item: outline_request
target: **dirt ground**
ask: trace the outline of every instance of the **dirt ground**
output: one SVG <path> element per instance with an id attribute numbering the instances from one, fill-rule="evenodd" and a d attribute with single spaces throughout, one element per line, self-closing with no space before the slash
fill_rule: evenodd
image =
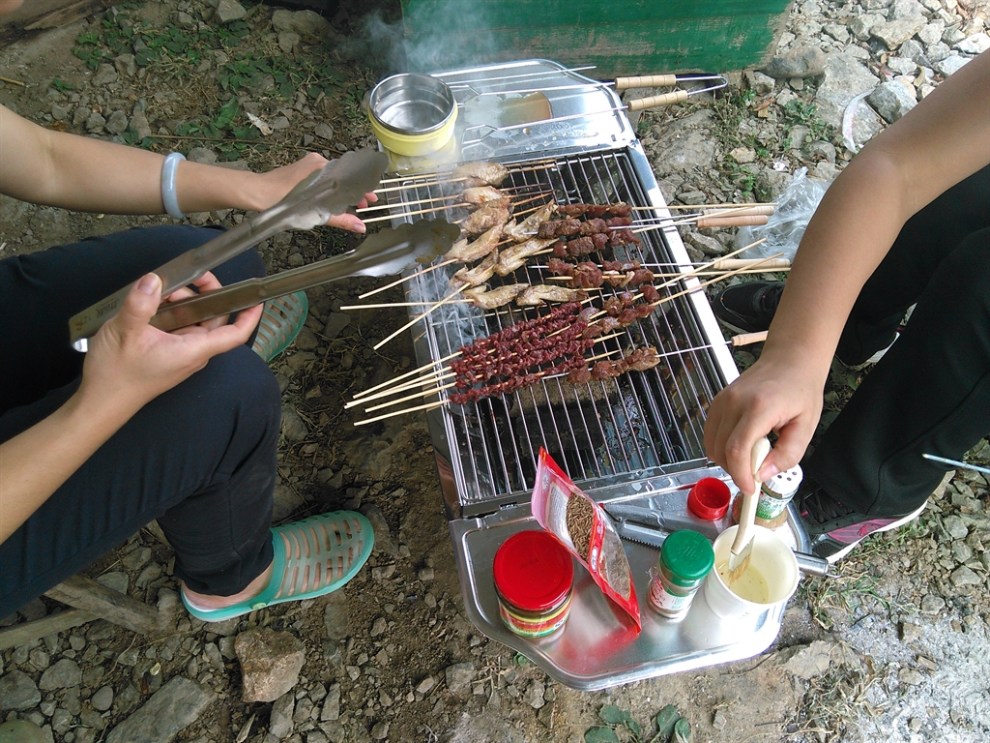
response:
<path id="1" fill-rule="evenodd" d="M 287 629 L 306 644 L 306 663 L 293 697 L 292 727 L 283 739 L 298 741 L 580 741 L 601 721 L 601 708 L 612 705 L 642 726 L 641 734 L 613 722 L 616 739 L 650 741 L 653 716 L 671 703 L 692 723 L 694 741 L 981 741 L 990 736 L 990 643 L 988 639 L 986 478 L 969 472 L 956 476 L 919 522 L 891 535 L 871 540 L 828 578 L 805 578 L 771 649 L 752 659 L 593 692 L 577 691 L 555 682 L 522 656 L 483 636 L 465 617 L 429 434 L 422 420 L 410 415 L 359 428 L 344 404 L 355 392 L 412 366 L 414 352 L 407 332 L 377 352 L 371 345 L 408 320 L 403 310 L 343 314 L 340 309 L 377 282 L 361 279 L 310 290 L 311 314 L 295 348 L 275 363 L 285 402 L 277 517 L 284 520 L 339 507 L 359 508 L 373 517 L 379 546 L 358 578 L 329 599 L 274 608 L 220 629 L 181 617 L 165 638 L 137 638 L 123 630 L 80 628 L 88 651 L 75 654 L 66 636 L 46 645 L 53 659 L 67 653 L 83 666 L 82 707 L 94 692 L 85 686 L 91 667 L 117 691 L 117 703 L 94 720 L 53 735 L 55 740 L 101 739 L 146 698 L 125 693 L 156 662 L 164 679 L 187 674 L 215 691 L 219 698 L 177 738 L 186 741 L 273 741 L 273 705 L 241 702 L 239 668 L 228 650 L 231 636 L 253 625 Z M 358 45 L 332 42 L 360 37 L 361 14 L 339 9 L 327 40 L 299 39 L 289 55 L 298 64 L 289 71 L 276 63 L 282 41 L 272 29 L 273 5 L 245 3 L 250 13 L 224 37 L 202 31 L 201 19 L 213 18 L 210 3 L 193 0 L 123 3 L 113 12 L 17 41 L 0 50 L 0 102 L 45 126 L 108 137 L 113 112 L 143 112 L 151 126 L 142 144 L 157 151 L 204 149 L 218 158 L 262 169 L 289 160 L 314 147 L 330 157 L 374 143 L 359 100 L 383 72 Z M 167 221 L 67 213 L 1 198 L 0 257 L 139 224 Z M 278 236 L 262 248 L 272 271 L 284 270 L 354 246 L 355 237 L 324 229 Z M 93 571 L 136 573 L 129 558 L 146 548 L 164 572 L 130 592 L 153 603 L 171 589 L 169 550 L 143 531 Z M 714 167 L 696 178 L 696 188 L 739 202 L 755 196 Z M 712 100 L 701 99 L 646 118 L 644 131 L 687 119 Z M 245 111 L 280 125 L 265 139 L 241 131 Z M 841 374 L 831 382 L 827 407 L 834 411 L 858 380 Z M 1 670 L 32 669 L 27 650 L 6 652 Z M 331 722 L 318 719 L 321 706 L 331 693 L 340 693 L 340 715 Z M 136 38 L 153 50 L 168 48 L 143 65 L 132 66 Z M 232 99 L 239 104 L 237 126 L 221 121 L 217 112 Z M 193 216 L 193 221 L 233 221 L 238 214 Z M 194 55 L 183 56 L 189 36 L 202 32 Z M 987 464 L 987 446 L 971 452 L 971 462 Z M 385 2 L 383 22 L 394 21 L 395 8 Z M 119 662 L 125 651 L 139 659 L 130 665 Z M 55 692 L 45 698 L 57 707 L 65 701 Z M 52 712 L 42 710 L 40 723 L 53 724 Z"/>

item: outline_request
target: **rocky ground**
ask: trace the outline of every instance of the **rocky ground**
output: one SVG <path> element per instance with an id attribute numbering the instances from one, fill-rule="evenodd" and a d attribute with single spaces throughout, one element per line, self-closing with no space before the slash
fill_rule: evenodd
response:
<path id="1" fill-rule="evenodd" d="M 148 741 L 224 742 L 653 740 L 653 717 L 670 703 L 692 724 L 694 741 L 983 741 L 990 735 L 987 477 L 961 470 L 915 524 L 865 543 L 828 579 L 804 579 L 772 648 L 754 659 L 595 692 L 574 691 L 551 680 L 525 658 L 484 637 L 465 617 L 426 426 L 412 416 L 357 430 L 343 404 L 353 391 L 411 364 L 412 347 L 406 335 L 376 353 L 371 344 L 407 320 L 400 310 L 347 314 L 338 309 L 373 284 L 363 280 L 310 291 L 311 315 L 294 349 L 274 365 L 285 394 L 278 514 L 280 520 L 342 506 L 363 510 L 376 524 L 378 545 L 367 567 L 345 589 L 323 600 L 280 606 L 240 620 L 206 626 L 179 610 L 168 548 L 146 529 L 91 570 L 99 579 L 173 615 L 167 633 L 140 637 L 101 620 L 0 653 L 0 719 L 26 718 L 40 724 L 48 740 L 76 743 Z M 325 20 L 264 3 L 169 0 L 120 3 L 104 14 L 10 43 L 0 51 L 0 102 L 44 125 L 244 167 L 266 168 L 315 148 L 330 157 L 374 143 L 359 100 L 384 73 L 381 50 L 367 47 L 370 17 L 379 31 L 397 22 L 397 3 L 377 3 L 375 13 L 342 6 Z M 805 1 L 792 4 L 771 63 L 761 71 L 732 71 L 729 89 L 640 117 L 636 126 L 668 201 L 690 203 L 776 200 L 782 205 L 771 238 L 788 246 L 811 193 L 834 176 L 863 142 L 901 115 L 968 59 L 989 47 L 987 3 L 974 0 Z M 146 221 L 32 207 L 0 199 L 0 257 Z M 353 238 L 330 230 L 279 236 L 263 247 L 272 270 L 283 270 L 353 246 Z M 683 232 L 694 257 L 722 254 L 753 234 Z M 835 373 L 828 388 L 825 424 L 858 382 L 857 375 Z M 44 616 L 58 608 L 39 598 L 3 624 Z M 985 443 L 968 454 L 971 463 L 988 465 L 990 449 Z M 194 221 L 237 221 L 239 214 L 194 215 Z"/>

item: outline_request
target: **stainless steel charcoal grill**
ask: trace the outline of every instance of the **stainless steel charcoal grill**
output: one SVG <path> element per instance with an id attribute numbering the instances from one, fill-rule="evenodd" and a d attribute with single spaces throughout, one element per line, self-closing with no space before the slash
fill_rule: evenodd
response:
<path id="1" fill-rule="evenodd" d="M 591 689 L 756 655 L 770 644 L 778 632 L 782 611 L 723 627 L 699 596 L 686 619 L 675 624 L 652 613 L 645 599 L 658 544 L 674 528 L 693 528 L 714 537 L 728 522 L 700 522 L 686 508 L 686 490 L 702 476 L 728 477 L 706 459 L 703 447 L 704 412 L 718 390 L 738 374 L 703 291 L 680 295 L 593 349 L 595 354 L 651 344 L 663 356 L 654 369 L 577 386 L 553 377 L 513 393 L 463 405 L 450 404 L 427 413 L 467 611 L 480 630 L 538 662 L 550 675 L 573 687 Z M 625 203 L 653 209 L 636 212 L 638 220 L 671 217 L 650 166 L 613 90 L 545 59 L 438 73 L 455 91 L 462 108 L 454 152 L 440 153 L 430 161 L 393 161 L 402 174 L 401 188 L 387 193 L 393 204 L 455 203 L 459 185 L 448 180 L 451 162 L 484 159 L 506 164 L 511 176 L 500 185 L 521 200 L 542 195 L 532 203 Z M 642 506 L 658 516 L 654 531 L 629 526 L 627 548 L 644 619 L 642 633 L 631 638 L 588 575 L 578 583 L 569 621 L 560 635 L 534 641 L 515 636 L 500 622 L 492 578 L 492 559 L 499 545 L 518 530 L 536 527 L 529 505 L 540 447 L 545 448 L 583 490 L 607 507 Z M 472 341 L 548 310 L 508 306 L 486 313 L 465 303 L 447 302 L 412 328 L 420 364 L 440 363 Z M 640 243 L 615 250 L 614 259 L 637 259 L 657 271 L 690 270 L 689 259 L 676 229 L 639 232 Z M 555 118 L 509 129 L 482 125 L 493 101 L 508 100 L 521 89 L 544 88 Z M 410 302 L 434 302 L 450 294 L 449 280 L 458 264 L 417 276 L 405 284 Z M 546 257 L 536 257 L 504 282 L 547 283 Z M 672 296 L 699 283 L 693 277 L 660 289 L 662 296 Z M 806 547 L 806 539 L 792 516 L 787 536 L 799 550 Z M 454 222 L 468 212 L 453 205 L 444 217 Z"/>

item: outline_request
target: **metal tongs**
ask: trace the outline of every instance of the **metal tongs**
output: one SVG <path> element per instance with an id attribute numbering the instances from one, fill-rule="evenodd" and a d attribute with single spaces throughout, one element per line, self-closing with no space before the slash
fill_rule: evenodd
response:
<path id="1" fill-rule="evenodd" d="M 151 321 L 152 325 L 166 331 L 194 324 L 210 318 L 226 315 L 258 304 L 262 301 L 343 278 L 355 276 L 386 276 L 400 273 L 416 262 L 426 264 L 448 250 L 460 234 L 460 227 L 443 221 L 423 220 L 412 224 L 405 224 L 370 235 L 355 249 L 344 254 L 269 276 L 241 281 L 216 290 L 163 305 Z"/>
<path id="2" fill-rule="evenodd" d="M 278 203 L 265 211 L 248 216 L 244 221 L 210 241 L 175 258 L 154 271 L 162 280 L 164 296 L 188 284 L 206 272 L 272 235 L 291 229 L 308 230 L 327 223 L 331 216 L 343 212 L 377 187 L 388 165 L 388 155 L 368 149 L 345 154 L 304 179 Z M 86 339 L 95 334 L 104 323 L 118 312 L 131 288 L 131 283 L 69 319 L 70 340 L 77 350 L 86 351 Z"/>

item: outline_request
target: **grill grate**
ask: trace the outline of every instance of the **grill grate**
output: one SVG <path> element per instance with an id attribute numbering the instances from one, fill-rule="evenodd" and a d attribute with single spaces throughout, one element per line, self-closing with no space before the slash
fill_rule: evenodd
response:
<path id="1" fill-rule="evenodd" d="M 523 501 L 532 489 L 539 448 L 546 448 L 573 478 L 589 489 L 644 469 L 658 474 L 681 471 L 706 462 L 701 439 L 705 410 L 724 380 L 695 312 L 693 301 L 686 295 L 660 305 L 652 315 L 620 331 L 621 336 L 596 344 L 593 353 L 628 350 L 634 346 L 653 345 L 662 356 L 660 365 L 644 372 L 631 372 L 614 379 L 574 386 L 561 378 L 546 379 L 514 393 L 461 406 L 449 404 L 435 414 L 447 440 L 434 443 L 449 448 L 460 504 L 466 516 L 492 512 L 499 504 Z M 517 201 L 542 193 L 532 208 L 552 198 L 558 203 L 624 203 L 653 208 L 625 149 L 510 165 L 510 178 L 500 186 L 513 191 Z M 519 308 L 513 305 L 485 312 L 464 303 L 451 302 L 430 313 L 424 323 L 413 327 L 422 362 L 448 358 L 466 344 L 514 324 L 547 313 L 547 308 Z M 585 260 L 634 259 L 668 272 L 678 262 L 669 242 L 677 232 L 654 230 L 639 233 L 641 242 L 607 254 L 594 253 Z M 388 195 L 396 206 L 410 203 L 408 220 L 426 199 L 443 199 L 456 204 L 457 185 L 418 176 Z M 436 301 L 450 293 L 449 278 L 460 264 L 419 275 L 406 284 L 409 301 Z M 492 277 L 491 286 L 514 282 L 544 283 L 547 276 L 545 257 L 539 256 L 507 278 Z M 439 216 L 455 222 L 468 212 L 453 205 Z M 596 306 L 617 290 L 605 286 L 600 294 L 591 289 L 592 304 Z M 662 297 L 683 291 L 684 281 L 660 289 Z M 639 210 L 637 220 L 653 213 Z"/>

